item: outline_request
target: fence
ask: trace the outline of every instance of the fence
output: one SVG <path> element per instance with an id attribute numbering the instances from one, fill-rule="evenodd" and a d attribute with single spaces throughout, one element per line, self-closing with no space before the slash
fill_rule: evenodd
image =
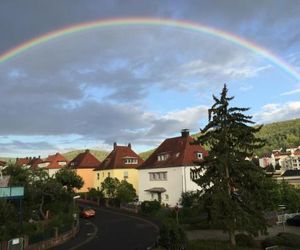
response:
<path id="1" fill-rule="evenodd" d="M 292 213 L 290 214 L 284 214 L 278 215 L 277 225 L 278 224 L 282 224 L 280 223 L 286 222 L 286 220 L 293 217 L 297 215 L 300 215 L 300 213 Z"/>

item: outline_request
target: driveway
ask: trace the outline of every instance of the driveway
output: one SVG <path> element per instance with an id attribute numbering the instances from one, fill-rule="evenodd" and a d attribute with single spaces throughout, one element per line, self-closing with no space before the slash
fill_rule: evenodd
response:
<path id="1" fill-rule="evenodd" d="M 95 208 L 96 212 L 96 216 L 94 218 L 86 219 L 81 219 L 80 224 L 80 232 L 75 237 L 75 238 L 57 247 L 53 248 L 53 250 L 63 250 L 68 249 L 73 250 L 77 249 L 82 250 L 98 249 L 105 250 L 145 250 L 150 248 L 154 243 L 158 234 L 158 229 L 156 225 L 148 221 L 136 216 L 125 214 L 107 209 L 99 208 Z"/>

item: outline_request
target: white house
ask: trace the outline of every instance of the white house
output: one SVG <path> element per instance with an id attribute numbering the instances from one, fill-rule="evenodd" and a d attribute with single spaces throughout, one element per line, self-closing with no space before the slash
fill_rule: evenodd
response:
<path id="1" fill-rule="evenodd" d="M 191 169 L 194 169 L 203 159 L 208 153 L 201 145 L 192 144 L 195 140 L 189 135 L 189 131 L 185 129 L 181 133 L 181 137 L 170 138 L 166 139 L 149 157 L 139 168 L 139 201 L 152 200 L 157 200 L 164 204 L 167 204 L 174 207 L 180 200 L 182 193 L 188 191 L 195 191 L 199 189 L 199 187 L 191 178 Z"/>

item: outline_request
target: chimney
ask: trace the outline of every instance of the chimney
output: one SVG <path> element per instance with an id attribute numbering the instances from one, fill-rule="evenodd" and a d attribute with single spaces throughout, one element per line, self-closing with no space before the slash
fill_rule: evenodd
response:
<path id="1" fill-rule="evenodd" d="M 86 148 L 85 153 L 89 153 L 90 151 L 91 150 L 87 149 Z"/>
<path id="2" fill-rule="evenodd" d="M 131 143 L 128 143 L 128 148 L 132 149 L 131 148 Z"/>
<path id="3" fill-rule="evenodd" d="M 117 145 L 117 143 L 115 141 L 113 145 L 114 149 L 116 149 Z"/>
<path id="4" fill-rule="evenodd" d="M 189 129 L 182 129 L 181 132 L 181 137 L 185 137 L 184 138 L 189 136 Z"/>

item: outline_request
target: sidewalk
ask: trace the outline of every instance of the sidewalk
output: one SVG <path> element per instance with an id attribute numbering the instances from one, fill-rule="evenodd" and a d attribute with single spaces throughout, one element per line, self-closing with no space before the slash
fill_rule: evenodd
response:
<path id="1" fill-rule="evenodd" d="M 189 230 L 191 231 L 186 231 L 187 236 L 189 240 L 194 240 L 199 239 L 208 240 L 214 239 L 226 241 L 229 240 L 228 235 L 227 233 L 223 233 L 223 231 L 221 230 Z M 283 226 L 281 225 L 275 225 L 275 226 L 268 228 L 268 235 L 261 235 L 255 238 L 255 239 L 260 240 L 264 239 L 268 237 L 274 236 L 281 232 L 283 232 Z M 299 234 L 300 236 L 300 227 L 288 226 L 286 224 L 285 228 L 285 232 L 293 233 L 295 234 Z"/>

